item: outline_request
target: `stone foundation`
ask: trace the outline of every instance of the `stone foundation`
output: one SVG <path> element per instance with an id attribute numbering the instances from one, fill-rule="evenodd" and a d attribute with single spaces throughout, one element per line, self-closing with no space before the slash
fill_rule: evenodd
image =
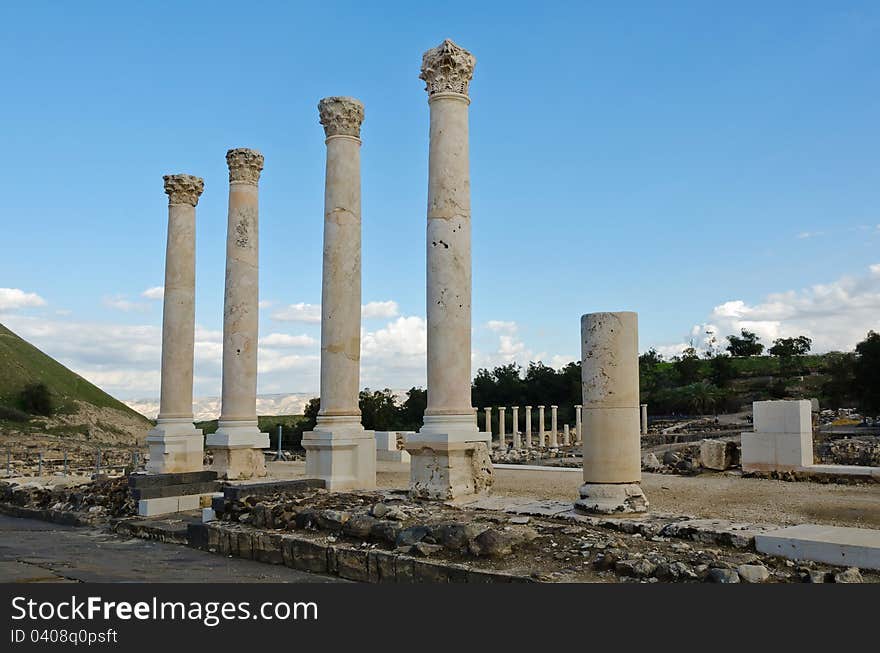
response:
<path id="1" fill-rule="evenodd" d="M 265 456 L 262 450 L 249 447 L 239 448 L 219 448 L 213 449 L 213 462 L 212 469 L 217 472 L 219 477 L 228 480 L 243 480 L 266 477 L 268 473 L 265 462 Z"/>
<path id="2" fill-rule="evenodd" d="M 372 489 L 376 487 L 376 443 L 374 431 L 364 431 L 358 422 L 358 430 L 314 431 L 303 433 L 302 447 L 306 449 L 306 477 L 324 480 L 329 491 L 341 491 L 359 489 Z"/>
<path id="3" fill-rule="evenodd" d="M 411 480 L 410 495 L 415 498 L 449 500 L 486 492 L 492 485 L 494 476 L 487 443 L 483 441 L 453 442 L 407 443 L 407 449 L 411 457 Z"/>
<path id="4" fill-rule="evenodd" d="M 155 474 L 176 473 L 198 471 L 203 469 L 204 452 L 204 438 L 201 430 L 194 428 L 191 420 L 186 419 L 181 421 L 170 421 L 162 420 L 148 433 L 146 441 L 149 449 L 149 461 L 146 467 L 148 473 Z"/>
<path id="5" fill-rule="evenodd" d="M 579 488 L 580 499 L 575 502 L 575 508 L 589 513 L 600 514 L 631 513 L 645 512 L 649 505 L 645 495 L 638 483 L 609 484 L 593 483 L 586 483 Z"/>

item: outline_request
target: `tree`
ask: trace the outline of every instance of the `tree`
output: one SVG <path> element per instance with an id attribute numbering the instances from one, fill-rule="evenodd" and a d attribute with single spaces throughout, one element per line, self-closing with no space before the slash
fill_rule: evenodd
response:
<path id="1" fill-rule="evenodd" d="M 759 356 L 763 353 L 764 345 L 759 343 L 759 338 L 756 334 L 745 329 L 741 329 L 741 336 L 731 335 L 726 337 L 729 343 L 726 349 L 732 357 L 744 357 Z"/>
<path id="2" fill-rule="evenodd" d="M 52 414 L 54 406 L 50 390 L 45 384 L 41 382 L 27 384 L 20 393 L 20 402 L 23 409 L 28 413 L 48 416 Z"/>
<path id="3" fill-rule="evenodd" d="M 780 372 L 783 376 L 794 376 L 803 373 L 803 369 L 801 357 L 810 351 L 812 342 L 810 338 L 806 336 L 799 336 L 795 338 L 780 338 L 775 340 L 773 345 L 768 351 L 772 356 L 776 356 L 779 360 Z"/>
<path id="4" fill-rule="evenodd" d="M 867 335 L 865 339 L 857 344 L 855 349 L 854 376 L 856 391 L 858 395 L 859 406 L 862 411 L 874 415 L 880 414 L 880 335 L 872 330 Z"/>
<path id="5" fill-rule="evenodd" d="M 731 358 L 727 356 L 719 354 L 710 360 L 710 378 L 713 384 L 721 388 L 726 387 L 732 379 L 736 377 L 736 373 Z"/>
<path id="6" fill-rule="evenodd" d="M 795 338 L 784 338 L 776 339 L 773 346 L 768 350 L 768 354 L 782 358 L 800 356 L 807 354 L 811 348 L 812 340 L 806 336 L 799 336 Z"/>
<path id="7" fill-rule="evenodd" d="M 843 407 L 856 398 L 855 393 L 856 384 L 854 383 L 855 377 L 856 354 L 852 353 L 831 352 L 825 356 L 826 362 L 826 373 L 828 380 L 822 385 L 823 403 L 828 405 L 826 407 L 835 409 Z"/>
<path id="8" fill-rule="evenodd" d="M 371 391 L 368 387 L 359 393 L 359 407 L 361 411 L 361 421 L 364 429 L 384 431 L 397 429 L 398 420 L 398 409 L 394 395 L 390 389 L 386 389 L 379 391 Z"/>
<path id="9" fill-rule="evenodd" d="M 407 393 L 407 398 L 403 403 L 400 410 L 401 416 L 401 429 L 414 431 L 419 429 L 423 422 L 425 412 L 427 404 L 427 391 L 419 387 L 412 387 Z"/>
<path id="10" fill-rule="evenodd" d="M 675 369 L 679 376 L 682 385 L 688 385 L 699 380 L 701 364 L 699 357 L 694 347 L 687 347 L 674 363 Z"/>

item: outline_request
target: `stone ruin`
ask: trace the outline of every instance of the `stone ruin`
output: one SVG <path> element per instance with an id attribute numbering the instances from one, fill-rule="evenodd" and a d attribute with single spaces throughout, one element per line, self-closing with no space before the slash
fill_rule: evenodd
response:
<path id="1" fill-rule="evenodd" d="M 326 158 L 321 336 L 320 408 L 314 430 L 303 435 L 307 476 L 322 481 L 330 491 L 375 489 L 377 458 L 411 460 L 410 494 L 416 498 L 448 500 L 486 492 L 492 486 L 491 432 L 479 432 L 471 399 L 471 233 L 468 128 L 469 87 L 476 61 L 473 55 L 448 39 L 423 55 L 420 78 L 425 82 L 430 113 L 427 230 L 427 406 L 421 430 L 401 437 L 365 431 L 358 408 L 361 305 L 361 211 L 360 132 L 365 113 L 363 104 L 355 98 L 338 96 L 323 98 L 317 108 L 326 139 Z M 584 405 L 577 407 L 574 432 L 566 424 L 560 444 L 556 405 L 551 407 L 549 435 L 545 430 L 544 406 L 538 406 L 538 446 L 553 449 L 581 442 L 584 450 L 584 481 L 578 506 L 587 511 L 640 511 L 648 507 L 640 488 L 639 433 L 645 429 L 646 408 L 639 405 L 635 314 L 590 314 L 584 317 Z M 258 429 L 256 411 L 258 311 L 258 184 L 265 160 L 258 151 L 241 148 L 228 150 L 229 189 L 223 336 L 222 407 L 217 431 L 206 438 L 218 478 L 230 481 L 262 478 L 267 475 L 264 451 L 269 437 Z M 192 408 L 195 286 L 194 257 L 195 208 L 204 189 L 203 179 L 189 175 L 166 175 L 169 209 L 164 308 L 160 412 L 156 426 L 149 434 L 150 459 L 147 474 L 168 477 L 168 490 L 140 492 L 143 515 L 170 508 L 172 492 L 195 492 L 203 474 L 202 433 L 193 426 Z M 513 429 L 512 446 L 532 448 L 531 406 L 525 406 L 526 436 L 523 444 L 518 428 Z M 599 364 L 614 372 L 602 384 L 594 366 Z M 505 407 L 501 407 L 499 445 L 504 446 Z M 517 424 L 519 407 L 513 407 L 513 418 Z"/>

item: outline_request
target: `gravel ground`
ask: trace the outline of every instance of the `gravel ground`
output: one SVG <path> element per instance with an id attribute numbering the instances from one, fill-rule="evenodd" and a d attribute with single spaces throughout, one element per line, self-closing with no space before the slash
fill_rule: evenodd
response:
<path id="1" fill-rule="evenodd" d="M 762 522 L 786 525 L 813 523 L 880 529 L 880 485 L 843 485 L 777 481 L 751 478 L 745 479 L 726 473 L 706 473 L 692 477 L 644 473 L 643 486 L 653 510 L 709 518 L 713 517 L 745 522 Z M 581 478 L 579 470 L 530 471 L 496 469 L 496 481 L 493 491 L 508 496 L 529 496 L 537 499 L 576 500 Z M 378 463 L 377 484 L 382 488 L 405 488 L 409 481 L 409 464 L 385 463 Z M 305 476 L 304 462 L 270 463 L 269 467 L 274 478 L 300 478 Z"/>

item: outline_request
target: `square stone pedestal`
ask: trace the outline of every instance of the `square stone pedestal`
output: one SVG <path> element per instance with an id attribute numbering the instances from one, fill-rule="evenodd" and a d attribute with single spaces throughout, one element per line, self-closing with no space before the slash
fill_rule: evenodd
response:
<path id="1" fill-rule="evenodd" d="M 204 453 L 204 437 L 201 430 L 195 428 L 191 419 L 185 418 L 159 419 L 157 425 L 148 432 L 146 440 L 149 450 L 149 461 L 145 470 L 150 474 L 178 473 L 199 471 L 203 469 Z"/>
<path id="2" fill-rule="evenodd" d="M 423 429 L 408 437 L 405 447 L 411 458 L 411 472 L 410 495 L 415 498 L 442 500 L 456 499 L 486 492 L 491 486 L 495 477 L 489 454 L 492 445 L 490 432 L 479 432 L 474 414 L 466 415 L 425 415 Z"/>
<path id="3" fill-rule="evenodd" d="M 376 443 L 374 431 L 364 431 L 359 422 L 354 426 L 331 426 L 314 430 L 303 434 L 302 445 L 306 452 L 306 477 L 324 480 L 327 489 L 332 491 L 367 490 L 376 488 Z"/>
<path id="4" fill-rule="evenodd" d="M 263 450 L 269 448 L 269 437 L 267 433 L 260 433 L 256 420 L 245 422 L 221 422 L 216 432 L 207 436 L 205 445 L 212 450 L 214 460 L 211 468 L 217 472 L 220 478 L 231 480 L 244 480 L 264 477 L 268 475 Z"/>

